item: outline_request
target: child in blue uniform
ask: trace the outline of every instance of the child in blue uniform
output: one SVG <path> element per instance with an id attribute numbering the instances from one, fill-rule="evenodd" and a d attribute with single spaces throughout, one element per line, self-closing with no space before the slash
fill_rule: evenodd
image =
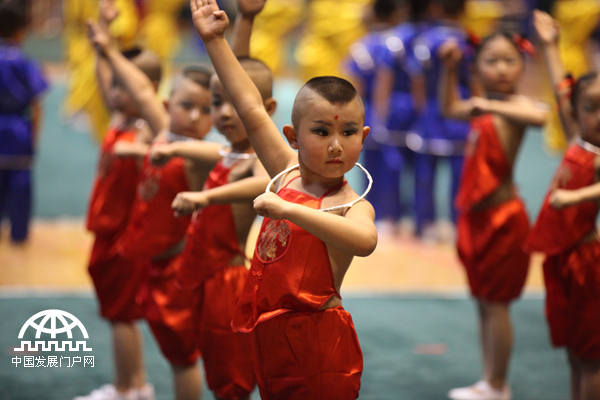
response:
<path id="1" fill-rule="evenodd" d="M 38 64 L 30 60 L 24 55 L 19 47 L 25 37 L 28 20 L 28 2 L 23 0 L 0 0 L 0 223 L 3 217 L 9 217 L 11 224 L 11 237 L 14 242 L 22 242 L 27 238 L 31 207 L 31 175 L 40 111 L 38 96 L 48 86 Z"/>
<path id="2" fill-rule="evenodd" d="M 453 206 L 453 200 L 457 192 L 462 169 L 462 154 L 469 127 L 467 122 L 449 120 L 444 118 L 438 104 L 438 88 L 442 64 L 437 54 L 439 47 L 448 40 L 456 41 L 468 57 L 467 34 L 457 23 L 464 9 L 465 0 L 437 0 L 432 3 L 432 14 L 439 14 L 436 22 L 415 40 L 413 49 L 415 58 L 420 64 L 425 80 L 424 93 L 426 100 L 417 124 L 416 135 L 407 138 L 407 146 L 416 153 L 415 158 L 415 207 L 417 235 L 422 236 L 424 232 L 435 220 L 434 185 L 437 162 L 442 156 L 450 162 L 452 177 L 450 202 L 452 222 L 456 222 L 456 211 Z M 459 85 L 462 98 L 470 96 L 469 62 L 466 56 L 462 61 L 459 71 Z"/>

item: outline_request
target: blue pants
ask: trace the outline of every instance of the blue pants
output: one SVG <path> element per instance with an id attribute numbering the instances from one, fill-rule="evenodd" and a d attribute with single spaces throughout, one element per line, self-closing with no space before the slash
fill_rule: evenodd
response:
<path id="1" fill-rule="evenodd" d="M 412 161 L 412 152 L 405 148 L 399 148 L 390 146 L 380 145 L 380 150 L 370 149 L 364 149 L 362 153 L 364 165 L 373 177 L 374 182 L 371 190 L 366 199 L 372 204 L 375 210 L 377 220 L 388 219 L 395 221 L 399 220 L 402 214 L 400 195 L 400 174 L 403 168 L 407 167 Z"/>
<path id="2" fill-rule="evenodd" d="M 427 224 L 435 221 L 435 195 L 434 190 L 436 169 L 438 160 L 442 157 L 428 154 L 415 154 L 415 202 L 416 224 L 416 231 L 417 235 L 421 235 L 424 228 Z M 454 204 L 454 199 L 458 191 L 462 172 L 463 156 L 449 156 L 448 159 L 450 163 L 451 169 L 450 208 L 452 221 L 456 222 L 457 213 Z"/>
<path id="3" fill-rule="evenodd" d="M 31 211 L 31 170 L 0 170 L 0 224 L 4 217 L 9 217 L 11 225 L 11 237 L 13 241 L 18 242 L 24 241 L 28 235 L 28 230 Z"/>

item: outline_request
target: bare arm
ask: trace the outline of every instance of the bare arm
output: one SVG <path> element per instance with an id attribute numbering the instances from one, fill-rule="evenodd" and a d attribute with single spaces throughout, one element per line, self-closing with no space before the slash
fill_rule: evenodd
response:
<path id="1" fill-rule="evenodd" d="M 376 119 L 379 124 L 385 126 L 388 118 L 390 96 L 391 96 L 394 80 L 393 71 L 389 68 L 384 66 L 384 67 L 378 69 L 376 74 L 373 98 L 373 103 Z"/>
<path id="2" fill-rule="evenodd" d="M 548 111 L 539 105 L 530 101 L 524 101 L 484 100 L 483 112 L 488 112 L 495 113 L 503 117 L 516 124 L 523 125 L 543 126 L 547 121 Z"/>
<path id="3" fill-rule="evenodd" d="M 269 174 L 273 176 L 293 164 L 297 163 L 297 155 L 287 144 L 280 134 L 264 107 L 260 93 L 240 64 L 231 50 L 223 35 L 228 24 L 227 18 L 224 12 L 219 10 L 215 0 L 191 0 L 194 24 L 197 31 L 204 42 L 213 66 L 244 125 L 252 145 Z"/>
<path id="4" fill-rule="evenodd" d="M 565 135 L 568 141 L 578 132 L 578 127 L 572 115 L 570 96 L 571 87 L 560 87 L 566 76 L 566 72 L 562 63 L 558 46 L 558 42 L 560 31 L 560 26 L 549 14 L 535 9 L 533 16 L 533 22 L 542 46 L 542 50 L 546 66 L 548 72 L 559 109 L 559 114 Z"/>
<path id="5" fill-rule="evenodd" d="M 250 39 L 252 31 L 254 19 L 257 14 L 261 12 L 264 7 L 266 0 L 238 0 L 238 14 L 234 23 L 231 46 L 233 53 L 238 57 L 250 56 Z"/>
<path id="6" fill-rule="evenodd" d="M 221 158 L 218 151 L 222 146 L 221 144 L 203 141 L 190 141 L 188 142 L 174 142 L 166 144 L 159 144 L 154 146 L 152 150 L 151 159 L 152 163 L 156 165 L 164 165 L 173 157 L 181 157 L 193 161 L 202 165 L 211 167 L 217 163 Z"/>
<path id="7" fill-rule="evenodd" d="M 549 201 L 552 206 L 557 209 L 561 209 L 565 207 L 571 206 L 590 201 L 596 201 L 600 200 L 600 182 L 592 185 L 575 190 L 556 189 L 551 193 Z"/>
<path id="8" fill-rule="evenodd" d="M 147 144 L 140 142 L 118 141 L 113 148 L 113 155 L 120 157 L 134 157 L 143 158 L 148 153 L 150 146 Z"/>
<path id="9" fill-rule="evenodd" d="M 33 137 L 33 146 L 35 150 L 40 141 L 41 132 L 40 128 L 42 119 L 42 111 L 43 113 L 42 107 L 37 97 L 31 104 L 31 117 Z"/>
<path id="10" fill-rule="evenodd" d="M 472 100 L 462 100 L 459 95 L 458 69 L 458 65 L 462 55 L 457 43 L 452 40 L 443 44 L 439 50 L 439 54 L 444 63 L 440 81 L 440 100 L 440 105 L 443 115 L 448 118 L 463 120 L 469 120 L 472 116 L 474 105 Z"/>
<path id="11" fill-rule="evenodd" d="M 90 39 L 94 46 L 104 55 L 111 66 L 115 76 L 129 94 L 137 107 L 142 118 L 147 121 L 154 135 L 157 135 L 164 130 L 168 129 L 168 124 L 169 118 L 166 110 L 156 97 L 156 93 L 153 85 L 149 78 L 131 62 L 124 57 L 115 47 L 111 45 L 108 35 L 96 24 L 92 22 L 88 22 Z"/>
<path id="12" fill-rule="evenodd" d="M 109 94 L 112 84 L 112 70 L 110 64 L 101 53 L 97 51 L 96 73 L 98 85 L 101 95 L 106 106 L 112 111 L 112 105 L 110 101 Z M 99 4 L 99 15 L 98 26 L 109 36 L 109 27 L 111 23 L 117 16 L 118 12 L 114 5 L 114 0 L 101 0 Z"/>
<path id="13" fill-rule="evenodd" d="M 342 216 L 317 210 L 298 204 L 285 201 L 275 194 L 269 192 L 261 195 L 254 202 L 254 207 L 259 215 L 275 219 L 286 219 L 299 226 L 331 246 L 345 253 L 358 256 L 367 256 L 373 252 L 377 244 L 377 233 L 374 223 L 375 213 L 370 203 L 366 201 L 359 201 Z"/>

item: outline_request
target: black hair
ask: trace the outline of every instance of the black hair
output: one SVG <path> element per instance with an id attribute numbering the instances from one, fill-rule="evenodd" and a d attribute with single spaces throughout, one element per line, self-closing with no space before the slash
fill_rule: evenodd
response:
<path id="1" fill-rule="evenodd" d="M 122 50 L 121 53 L 125 58 L 131 61 L 132 60 L 137 57 L 141 54 L 143 50 L 139 47 L 135 46 L 130 48 Z"/>
<path id="2" fill-rule="evenodd" d="M 418 21 L 423 19 L 429 7 L 430 1 L 428 0 L 408 0 L 410 10 L 409 15 L 410 13 L 410 21 Z"/>
<path id="3" fill-rule="evenodd" d="M 186 78 L 207 89 L 209 88 L 210 83 L 210 79 L 212 75 L 212 72 L 205 68 L 201 66 L 197 66 L 189 66 L 183 69 L 181 75 Z"/>
<path id="4" fill-rule="evenodd" d="M 466 0 L 436 0 L 437 3 L 441 5 L 444 13 L 449 16 L 457 16 L 465 11 Z"/>
<path id="5" fill-rule="evenodd" d="M 373 4 L 373 10 L 375 18 L 379 20 L 385 20 L 389 18 L 394 13 L 398 10 L 399 4 L 399 0 L 375 0 Z"/>
<path id="6" fill-rule="evenodd" d="M 12 38 L 17 33 L 29 24 L 29 0 L 0 0 L 0 38 Z"/>
<path id="7" fill-rule="evenodd" d="M 515 41 L 514 36 L 515 34 L 502 30 L 504 31 L 498 31 L 486 37 L 480 41 L 480 43 L 475 44 L 474 57 L 476 61 L 478 57 L 487 44 L 498 37 L 502 37 L 509 41 L 517 51 L 519 55 L 523 58 L 522 50 L 520 49 L 518 44 Z"/>
<path id="8" fill-rule="evenodd" d="M 272 70 L 262 61 L 258 59 L 247 56 L 239 56 L 238 60 L 243 68 L 249 75 L 261 94 L 261 97 L 265 100 L 271 98 L 273 94 L 273 77 Z"/>
<path id="9" fill-rule="evenodd" d="M 552 14 L 552 10 L 555 2 L 557 1 L 555 0 L 538 0 L 536 8 L 549 14 Z"/>
<path id="10" fill-rule="evenodd" d="M 352 101 L 358 94 L 356 89 L 348 80 L 334 76 L 321 76 L 310 79 L 304 86 L 312 90 L 332 104 L 346 104 Z"/>
<path id="11" fill-rule="evenodd" d="M 582 92 L 592 83 L 599 77 L 599 73 L 595 71 L 589 72 L 578 78 L 572 88 L 571 97 L 571 105 L 574 113 L 577 114 L 577 104 Z"/>

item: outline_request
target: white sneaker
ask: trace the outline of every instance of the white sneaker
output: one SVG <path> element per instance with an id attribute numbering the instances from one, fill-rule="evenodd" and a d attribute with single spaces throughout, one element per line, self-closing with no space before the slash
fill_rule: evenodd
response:
<path id="1" fill-rule="evenodd" d="M 511 400 L 511 392 L 510 388 L 507 384 L 501 389 L 495 389 L 486 381 L 482 380 L 469 387 L 457 388 L 450 390 L 448 394 L 448 398 L 454 400 Z"/>
<path id="2" fill-rule="evenodd" d="M 154 388 L 152 384 L 146 383 L 144 387 L 137 389 L 132 390 L 135 391 L 137 395 L 137 400 L 155 400 L 155 395 Z"/>
<path id="3" fill-rule="evenodd" d="M 123 393 L 117 391 L 114 385 L 110 384 L 106 384 L 97 389 L 93 390 L 89 395 L 85 396 L 79 396 L 74 398 L 73 400 L 138 400 L 138 391 L 134 389 L 128 391 Z"/>

